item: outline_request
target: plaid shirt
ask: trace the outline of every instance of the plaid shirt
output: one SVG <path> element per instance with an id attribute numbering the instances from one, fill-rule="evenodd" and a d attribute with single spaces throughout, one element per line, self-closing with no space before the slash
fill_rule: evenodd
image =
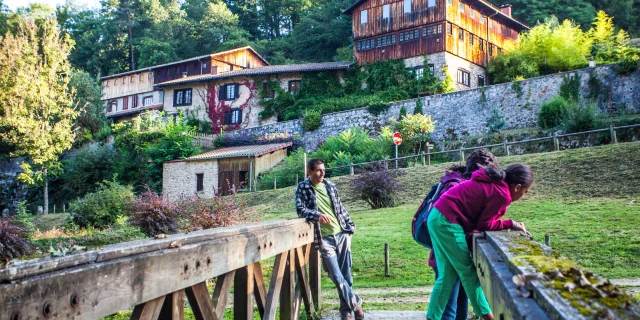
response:
<path id="1" fill-rule="evenodd" d="M 319 215 L 315 191 L 308 178 L 298 184 L 295 196 L 295 201 L 297 213 L 300 218 L 306 218 L 306 220 L 315 224 L 314 241 L 316 244 L 321 245 L 321 238 L 320 229 L 318 223 L 318 219 Z M 337 188 L 334 184 L 325 179 L 324 183 L 326 187 L 328 196 L 330 197 L 334 211 L 340 225 L 345 232 L 353 234 L 356 226 L 352 221 L 349 214 L 342 204 L 340 200 Z"/>

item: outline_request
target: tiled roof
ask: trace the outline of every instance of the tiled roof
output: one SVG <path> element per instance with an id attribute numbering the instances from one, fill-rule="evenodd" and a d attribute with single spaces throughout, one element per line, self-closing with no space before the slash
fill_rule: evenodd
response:
<path id="1" fill-rule="evenodd" d="M 292 145 L 291 141 L 286 143 L 282 143 L 259 145 L 252 145 L 232 147 L 223 148 L 190 157 L 179 161 L 187 161 L 202 160 L 226 158 L 253 156 L 260 156 L 275 151 L 287 148 Z"/>
<path id="2" fill-rule="evenodd" d="M 139 113 L 146 110 L 161 109 L 162 109 L 163 105 L 161 104 L 157 104 L 153 105 L 147 106 L 142 107 L 134 108 L 111 113 L 107 113 L 106 116 L 108 118 L 115 118 L 134 114 Z"/>
<path id="3" fill-rule="evenodd" d="M 186 77 L 160 83 L 155 85 L 157 87 L 203 81 L 222 79 L 241 76 L 246 76 L 265 75 L 285 73 L 318 71 L 335 70 L 346 70 L 354 63 L 350 62 L 326 62 L 324 63 L 292 64 L 293 65 L 276 65 L 247 69 L 237 70 L 219 74 L 209 74 Z"/>
<path id="4" fill-rule="evenodd" d="M 247 46 L 239 48 L 233 49 L 221 52 L 218 52 L 201 56 L 194 57 L 178 61 L 168 63 L 131 71 L 110 75 L 101 78 L 99 79 L 104 80 L 131 74 L 134 74 L 146 71 L 150 71 L 157 68 L 178 64 L 210 57 L 215 57 L 246 49 L 250 51 L 262 60 L 267 64 L 269 64 L 267 60 L 262 57 L 257 51 L 250 46 Z"/>

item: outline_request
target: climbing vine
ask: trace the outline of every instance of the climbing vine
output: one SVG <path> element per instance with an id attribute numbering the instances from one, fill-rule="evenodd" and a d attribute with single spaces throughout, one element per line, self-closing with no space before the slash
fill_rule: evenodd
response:
<path id="1" fill-rule="evenodd" d="M 250 119 L 251 109 L 247 115 L 243 115 L 245 109 L 249 108 L 249 103 L 257 92 L 255 82 L 247 80 L 239 84 L 238 91 L 241 92 L 242 88 L 245 87 L 249 89 L 249 95 L 243 102 L 234 105 L 239 99 L 228 101 L 218 99 L 218 91 L 221 86 L 211 86 L 208 88 L 207 101 L 209 107 L 208 114 L 212 124 L 212 130 L 214 134 L 218 134 L 223 130 L 234 130 L 240 128 L 245 119 Z M 234 109 L 238 108 L 243 116 L 243 121 L 240 123 L 232 125 L 228 124 L 224 124 L 225 114 L 231 112 L 232 106 L 233 105 Z"/>

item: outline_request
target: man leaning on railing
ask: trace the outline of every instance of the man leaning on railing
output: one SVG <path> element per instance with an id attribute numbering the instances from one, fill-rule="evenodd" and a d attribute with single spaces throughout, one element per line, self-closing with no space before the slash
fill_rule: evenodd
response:
<path id="1" fill-rule="evenodd" d="M 351 255 L 351 238 L 355 230 L 355 225 L 340 200 L 336 186 L 329 181 L 324 179 L 325 171 L 324 162 L 320 159 L 310 159 L 308 163 L 309 178 L 298 184 L 295 197 L 296 208 L 298 216 L 315 224 L 314 242 L 319 248 L 322 258 L 324 268 L 337 288 L 340 299 L 340 307 L 341 319 L 364 319 L 364 314 L 362 308 L 362 300 L 352 289 L 353 279 L 351 273 L 352 260 Z"/>

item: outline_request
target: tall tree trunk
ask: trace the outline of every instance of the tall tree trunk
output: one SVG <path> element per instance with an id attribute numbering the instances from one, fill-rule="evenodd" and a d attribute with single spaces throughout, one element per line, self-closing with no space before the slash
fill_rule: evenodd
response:
<path id="1" fill-rule="evenodd" d="M 46 167 L 43 172 L 44 172 L 44 183 L 45 181 L 44 188 L 44 205 L 43 212 L 46 216 L 49 213 L 48 208 L 49 208 L 48 203 L 49 199 L 48 198 L 48 183 L 47 172 Z"/>
<path id="2" fill-rule="evenodd" d="M 132 29 L 131 20 L 130 7 L 128 8 L 127 17 L 127 23 L 129 40 L 129 44 L 130 64 L 130 71 L 131 71 L 135 70 L 134 53 L 133 48 Z"/>

